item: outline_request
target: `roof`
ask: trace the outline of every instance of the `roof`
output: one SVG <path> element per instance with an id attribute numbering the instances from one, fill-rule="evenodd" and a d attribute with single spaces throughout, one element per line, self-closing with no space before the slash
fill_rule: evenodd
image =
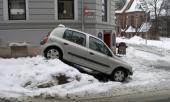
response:
<path id="1" fill-rule="evenodd" d="M 131 0 L 126 0 L 126 2 L 123 8 L 120 10 L 114 11 L 117 13 L 123 13 L 127 7 L 130 1 Z"/>
<path id="2" fill-rule="evenodd" d="M 128 12 L 133 12 L 140 11 L 144 11 L 143 5 L 141 4 L 143 4 L 141 0 L 134 0 L 132 4 L 128 10 L 125 11 Z"/>
<path id="3" fill-rule="evenodd" d="M 151 27 L 151 25 L 148 21 L 147 23 L 143 23 L 139 29 L 138 32 L 148 32 Z"/>
<path id="4" fill-rule="evenodd" d="M 127 0 L 124 6 L 121 10 L 117 10 L 116 13 L 130 12 L 142 11 L 146 11 L 147 8 L 145 2 L 146 4 L 145 0 L 133 0 L 132 4 L 130 4 L 131 2 L 130 1 L 132 0 Z M 131 6 L 128 6 L 129 5 Z M 128 7 L 129 7 L 129 8 L 128 9 Z"/>
<path id="5" fill-rule="evenodd" d="M 126 31 L 125 30 L 126 33 L 131 32 L 136 32 L 136 29 L 131 26 L 130 25 Z"/>

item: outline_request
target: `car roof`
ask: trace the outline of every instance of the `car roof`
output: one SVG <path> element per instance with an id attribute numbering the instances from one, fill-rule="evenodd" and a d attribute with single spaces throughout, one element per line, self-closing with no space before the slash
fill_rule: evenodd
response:
<path id="1" fill-rule="evenodd" d="M 101 39 L 93 35 L 79 30 L 66 27 L 56 27 L 60 29 L 60 28 L 64 30 L 65 31 L 66 30 L 70 30 L 78 32 L 85 34 L 89 36 L 91 36 L 102 41 Z"/>

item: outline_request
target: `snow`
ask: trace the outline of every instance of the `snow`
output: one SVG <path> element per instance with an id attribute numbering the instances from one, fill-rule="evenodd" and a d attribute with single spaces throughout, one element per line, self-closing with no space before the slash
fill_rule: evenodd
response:
<path id="1" fill-rule="evenodd" d="M 10 45 L 8 46 L 28 46 L 31 45 L 27 42 L 17 43 L 19 42 L 12 42 L 8 44 Z"/>
<path id="2" fill-rule="evenodd" d="M 130 25 L 126 31 L 125 30 L 126 34 L 128 32 L 136 32 L 136 29 L 131 26 Z"/>
<path id="3" fill-rule="evenodd" d="M 106 82 L 101 82 L 97 80 L 97 79 L 90 75 L 81 73 L 76 69 L 56 59 L 52 60 L 47 60 L 41 56 L 34 57 L 16 58 L 17 59 L 12 58 L 8 59 L 0 58 L 0 97 L 10 98 L 11 97 L 20 97 L 24 96 L 37 97 L 49 98 L 64 99 L 75 99 L 80 98 L 78 99 L 84 98 L 86 99 L 100 97 L 107 97 L 127 94 L 147 91 L 148 90 L 154 90 L 157 86 L 167 87 L 170 85 L 164 82 L 168 82 L 170 75 L 170 55 L 163 54 L 163 56 L 161 55 L 148 52 L 143 49 L 141 50 L 134 46 L 129 46 L 127 49 L 127 55 L 120 58 L 127 62 L 132 66 L 134 71 L 134 75 L 128 78 L 126 82 L 124 83 L 110 81 Z M 148 40 L 148 44 L 146 45 L 143 44 L 145 40 L 137 36 L 130 39 L 117 38 L 117 42 L 125 42 L 132 45 L 140 45 L 141 48 L 145 46 L 150 46 L 146 49 L 151 49 L 150 45 L 157 49 L 162 48 L 162 44 L 166 44 L 165 49 L 170 49 L 169 40 L 165 41 L 158 41 Z M 67 79 L 64 84 L 60 84 L 59 80 L 59 76 L 65 76 Z M 164 39 L 166 38 L 161 38 Z"/>
<path id="4" fill-rule="evenodd" d="M 145 2 L 142 0 L 134 0 L 130 7 L 131 8 L 127 8 L 131 0 L 127 0 L 124 6 L 121 10 L 117 10 L 116 13 L 130 12 L 143 11 L 145 11 L 146 7 L 147 9 Z"/>
<path id="5" fill-rule="evenodd" d="M 142 9 L 141 1 L 139 0 L 134 0 L 131 6 L 128 10 L 125 11 L 127 12 L 131 12 L 144 11 L 143 7 Z"/>
<path id="6" fill-rule="evenodd" d="M 35 94 L 39 94 L 42 92 L 46 92 L 46 91 L 50 93 L 51 91 L 55 90 L 55 93 L 62 92 L 62 88 L 56 89 L 55 85 L 56 86 L 60 84 L 59 83 L 57 77 L 57 76 L 64 75 L 68 77 L 68 79 L 67 81 L 69 82 L 70 86 L 74 87 L 74 85 L 78 86 L 84 84 L 82 85 L 93 83 L 98 81 L 94 78 L 92 76 L 80 73 L 79 71 L 65 64 L 59 60 L 46 60 L 42 57 L 40 56 L 36 56 L 38 57 L 28 58 L 20 58 L 16 59 L 10 58 L 12 59 L 0 59 L 0 83 L 0 92 L 7 91 L 19 93 L 31 93 L 31 95 Z M 43 88 L 39 90 L 38 86 L 48 84 L 48 83 L 53 85 L 48 89 L 49 88 Z M 8 96 L 7 94 L 6 98 Z"/>
<path id="7" fill-rule="evenodd" d="M 151 25 L 148 21 L 147 23 L 143 23 L 139 29 L 138 33 L 139 32 L 148 32 L 151 27 Z"/>
<path id="8" fill-rule="evenodd" d="M 144 39 L 138 36 L 135 36 L 129 39 L 117 38 L 117 41 L 120 42 L 125 42 L 129 44 L 133 44 L 149 46 L 152 47 L 150 46 L 158 47 L 158 48 L 170 50 L 170 41 L 168 40 L 158 40 L 160 41 L 156 40 L 147 40 L 147 45 L 146 43 L 146 39 Z M 166 38 L 161 38 L 164 39 L 168 39 Z"/>

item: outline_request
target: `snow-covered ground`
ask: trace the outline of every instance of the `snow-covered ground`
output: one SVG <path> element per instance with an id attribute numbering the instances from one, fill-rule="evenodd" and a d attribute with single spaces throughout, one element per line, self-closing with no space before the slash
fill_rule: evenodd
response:
<path id="1" fill-rule="evenodd" d="M 87 74 L 82 74 L 76 69 L 72 67 L 65 64 L 59 60 L 45 60 L 42 56 L 21 58 L 13 59 L 15 58 L 7 59 L 0 58 L 0 98 L 20 97 L 24 96 L 37 97 L 52 98 L 50 97 L 57 98 L 70 99 L 84 98 L 105 97 L 139 92 L 147 90 L 153 90 L 160 86 L 169 87 L 169 85 L 163 83 L 170 81 L 170 56 L 165 54 L 163 55 L 156 54 L 139 49 L 134 46 L 129 46 L 127 49 L 127 55 L 120 58 L 126 61 L 133 66 L 134 71 L 134 75 L 128 78 L 127 82 L 123 83 L 109 81 L 107 82 L 100 82 L 92 76 Z M 157 49 L 162 48 L 162 43 L 165 47 L 166 44 L 170 43 L 170 41 L 148 41 L 148 45 L 144 45 L 144 40 L 138 37 L 133 37 L 135 38 L 129 39 L 131 40 L 118 38 L 118 42 L 125 42 L 138 45 L 145 46 L 153 46 Z M 167 45 L 164 49 L 170 49 L 169 45 Z M 161 46 L 157 46 L 160 44 Z"/>
<path id="2" fill-rule="evenodd" d="M 129 44 L 133 44 L 147 46 L 151 47 L 152 46 L 160 48 L 162 48 L 170 50 L 170 38 L 160 38 L 159 42 L 158 40 L 147 40 L 137 36 L 134 36 L 134 37 L 130 39 L 122 38 L 117 38 L 117 41 L 120 42 L 125 42 Z"/>

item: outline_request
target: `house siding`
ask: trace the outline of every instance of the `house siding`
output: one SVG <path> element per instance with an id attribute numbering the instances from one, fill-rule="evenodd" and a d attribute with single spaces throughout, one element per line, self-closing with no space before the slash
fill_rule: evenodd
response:
<path id="1" fill-rule="evenodd" d="M 3 5 L 2 0 L 0 0 L 0 43 L 1 41 L 0 46 L 6 46 L 11 42 L 30 42 L 31 45 L 39 45 L 39 43 L 46 34 L 51 30 L 55 28 L 59 24 L 63 24 L 67 27 L 73 28 L 75 29 L 82 30 L 82 0 L 74 0 L 77 1 L 77 5 L 78 11 L 76 20 L 58 20 L 54 17 L 56 16 L 55 11 L 55 0 L 28 0 L 28 5 L 27 9 L 28 17 L 26 20 L 14 20 L 16 21 L 9 20 L 4 20 L 4 18 L 2 14 L 2 18 L 1 15 L 3 12 Z M 84 23 L 85 21 L 84 27 L 84 31 L 93 35 L 97 36 L 99 32 L 103 33 L 104 31 L 108 31 L 112 33 L 116 32 L 115 31 L 114 29 L 115 23 L 114 25 L 115 19 L 114 13 L 115 1 L 113 0 L 107 0 L 108 2 L 108 14 L 107 12 L 108 21 L 106 22 L 102 22 L 102 10 L 101 6 L 102 6 L 101 0 L 87 0 L 84 2 L 84 6 L 87 6 L 88 10 L 94 11 L 93 15 L 89 16 L 84 16 Z"/>
<path id="2" fill-rule="evenodd" d="M 3 2 L 4 1 L 0 0 L 0 21 L 4 20 L 3 19 Z"/>
<path id="3" fill-rule="evenodd" d="M 29 12 L 29 20 L 54 20 L 55 15 L 54 8 L 54 0 L 29 0 L 28 6 Z"/>

